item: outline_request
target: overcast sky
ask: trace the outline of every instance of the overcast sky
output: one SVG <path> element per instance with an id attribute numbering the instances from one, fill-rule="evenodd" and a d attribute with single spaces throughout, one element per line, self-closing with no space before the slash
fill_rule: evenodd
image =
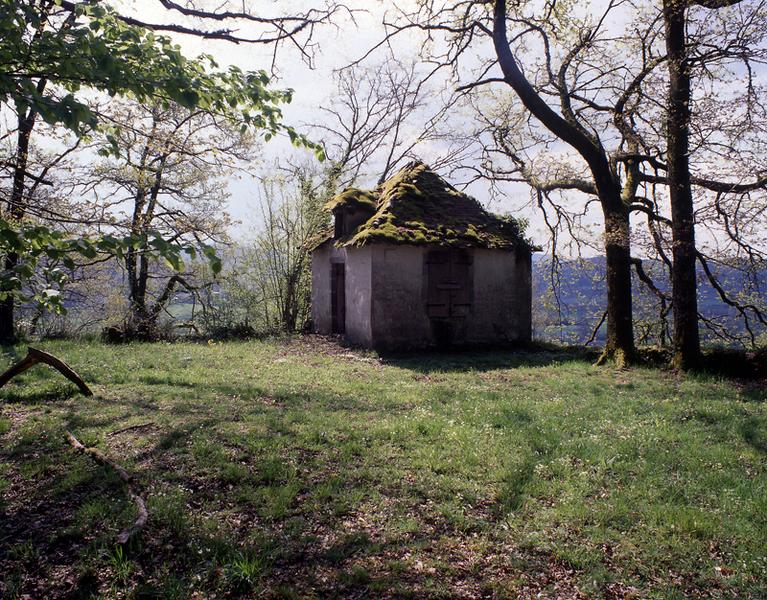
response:
<path id="1" fill-rule="evenodd" d="M 315 32 L 316 47 L 313 51 L 313 58 L 311 67 L 297 50 L 289 44 L 279 46 L 276 64 L 276 75 L 272 86 L 280 88 L 293 88 L 295 92 L 293 102 L 283 107 L 284 122 L 302 129 L 302 124 L 322 118 L 317 108 L 330 102 L 334 90 L 333 71 L 360 57 L 365 50 L 380 40 L 383 34 L 382 19 L 385 11 L 383 3 L 376 0 L 348 3 L 366 10 L 355 11 L 353 20 L 345 13 L 339 13 L 333 24 L 319 27 Z M 274 49 L 272 45 L 234 43 L 201 39 L 192 36 L 172 35 L 189 57 L 204 53 L 213 55 L 222 67 L 235 64 L 244 70 L 271 70 Z M 257 214 L 255 207 L 258 190 L 257 176 L 278 157 L 291 156 L 298 157 L 302 152 L 279 140 L 264 144 L 261 163 L 252 166 L 252 176 L 244 175 L 231 182 L 230 213 L 243 223 L 235 229 L 235 235 L 246 235 L 253 227 Z M 168 22 L 168 14 L 156 0 L 122 0 L 119 6 L 128 8 L 147 21 Z M 278 3 L 262 2 L 250 3 L 261 8 L 279 4 L 279 11 L 284 14 L 305 9 L 310 1 L 282 0 Z M 258 31 L 246 22 L 237 23 L 238 35 Z M 408 39 L 404 37 L 398 42 L 403 51 L 407 50 Z M 178 17 L 178 23 L 195 26 L 194 21 Z M 303 152 L 308 159 L 310 152 Z"/>

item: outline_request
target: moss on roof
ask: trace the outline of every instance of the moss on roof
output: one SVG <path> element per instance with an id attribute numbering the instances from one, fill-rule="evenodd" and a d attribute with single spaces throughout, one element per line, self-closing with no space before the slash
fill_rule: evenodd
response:
<path id="1" fill-rule="evenodd" d="M 495 215 L 485 210 L 478 201 L 454 188 L 423 163 L 416 161 L 408 164 L 372 192 L 348 189 L 327 204 L 334 207 L 346 205 L 351 202 L 360 203 L 375 199 L 375 214 L 344 238 L 337 240 L 336 246 L 360 246 L 372 243 L 409 244 L 422 245 L 428 244 L 461 247 L 505 248 L 532 247 L 523 234 L 524 226 L 514 218 Z"/>
<path id="2" fill-rule="evenodd" d="M 325 208 L 332 211 L 338 208 L 361 208 L 373 211 L 377 209 L 378 199 L 377 192 L 355 188 L 348 188 L 334 197 L 325 204 Z"/>
<path id="3" fill-rule="evenodd" d="M 323 228 L 312 236 L 310 236 L 302 246 L 310 251 L 314 251 L 315 250 L 325 243 L 333 239 L 333 234 L 334 232 L 332 228 Z"/>

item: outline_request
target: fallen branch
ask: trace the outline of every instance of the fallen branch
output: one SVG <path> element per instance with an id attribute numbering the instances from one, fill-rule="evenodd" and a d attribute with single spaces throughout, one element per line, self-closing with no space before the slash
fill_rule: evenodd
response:
<path id="1" fill-rule="evenodd" d="M 98 463 L 111 468 L 115 471 L 122 480 L 127 490 L 128 495 L 136 506 L 138 515 L 133 525 L 119 533 L 117 540 L 118 544 L 125 545 L 131 538 L 142 530 L 146 523 L 148 518 L 148 514 L 145 501 L 137 492 L 133 485 L 133 479 L 126 469 L 109 458 L 96 448 L 89 448 L 82 444 L 71 432 L 67 431 L 66 436 L 71 446 L 78 452 L 89 455 Z"/>
<path id="2" fill-rule="evenodd" d="M 24 372 L 33 366 L 39 363 L 44 363 L 55 368 L 71 381 L 76 384 L 82 393 L 87 396 L 92 396 L 93 393 L 84 381 L 74 370 L 61 360 L 46 352 L 30 347 L 29 346 L 26 357 L 5 371 L 0 377 L 0 387 L 2 387 L 13 377 Z"/>

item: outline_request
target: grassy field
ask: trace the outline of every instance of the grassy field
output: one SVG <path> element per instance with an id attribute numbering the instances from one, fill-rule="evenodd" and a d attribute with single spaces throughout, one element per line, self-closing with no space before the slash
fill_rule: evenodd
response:
<path id="1" fill-rule="evenodd" d="M 323 339 L 306 339 L 246 343 L 107 346 L 61 342 L 41 345 L 72 364 L 92 385 L 97 395 L 87 399 L 57 373 L 39 365 L 0 390 L 0 598 L 40 598 L 382 597 L 617 598 L 767 598 L 767 393 L 762 385 L 643 369 L 618 372 L 567 353 L 477 353 L 386 358 L 341 348 Z M 135 473 L 148 503 L 151 518 L 142 534 L 125 550 L 115 545 L 116 534 L 136 516 L 115 474 L 71 450 L 63 435 L 68 428 L 87 445 L 95 445 Z M 25 353 L 19 348 L 0 356 L 1 369 Z"/>

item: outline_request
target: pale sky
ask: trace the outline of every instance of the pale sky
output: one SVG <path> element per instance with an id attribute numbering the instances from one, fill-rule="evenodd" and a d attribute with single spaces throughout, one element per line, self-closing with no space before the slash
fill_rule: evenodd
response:
<path id="1" fill-rule="evenodd" d="M 349 4 L 364 9 L 354 13 L 354 21 L 343 15 L 331 25 L 323 26 L 314 33 L 318 45 L 311 68 L 296 49 L 287 44 L 280 47 L 276 64 L 278 73 L 273 86 L 280 88 L 293 88 L 295 92 L 293 102 L 283 107 L 284 121 L 301 129 L 301 123 L 314 120 L 322 115 L 316 109 L 331 100 L 334 92 L 333 71 L 342 67 L 359 58 L 384 37 L 383 17 L 386 11 L 392 9 L 392 3 L 374 0 Z M 233 232 L 236 237 L 247 236 L 258 220 L 257 202 L 258 184 L 256 177 L 262 170 L 264 164 L 269 165 L 278 157 L 297 156 L 303 152 L 283 142 L 273 141 L 264 145 L 262 165 L 254 165 L 252 176 L 243 175 L 231 182 L 230 214 L 241 223 Z M 258 44 L 237 44 L 174 34 L 173 39 L 179 44 L 187 55 L 194 56 L 203 53 L 212 54 L 223 68 L 233 63 L 244 70 L 270 69 L 272 62 L 272 47 Z M 156 0 L 122 0 L 119 4 L 145 19 L 160 22 L 167 19 L 167 13 Z M 421 47 L 421 36 L 415 32 L 411 35 L 401 35 L 397 37 L 395 48 L 400 57 L 416 57 Z M 481 201 L 488 202 L 484 186 L 475 184 L 469 191 Z M 304 9 L 307 3 L 288 0 L 280 3 L 281 9 L 287 13 L 292 5 Z M 524 186 L 515 186 L 520 193 L 527 199 L 528 192 Z M 238 33 L 247 34 L 249 25 L 244 22 Z M 510 209 L 494 203 L 492 209 L 498 211 Z M 377 54 L 380 58 L 387 52 L 384 48 Z M 194 25 L 194 21 L 182 21 L 178 23 Z M 407 2 L 396 2 L 399 7 L 407 6 Z M 423 147 L 422 154 L 427 155 L 430 149 Z M 529 218 L 533 215 L 522 215 Z"/>
<path id="2" fill-rule="evenodd" d="M 317 120 L 321 114 L 317 108 L 328 103 L 334 92 L 333 71 L 360 57 L 385 36 L 382 20 L 387 10 L 392 11 L 395 3 L 401 8 L 413 4 L 413 0 L 386 1 L 378 0 L 364 0 L 347 4 L 365 10 L 355 14 L 355 23 L 343 15 L 332 25 L 321 26 L 314 33 L 318 45 L 314 59 L 314 68 L 310 68 L 295 49 L 286 44 L 280 47 L 277 59 L 278 80 L 274 82 L 275 87 L 289 87 L 295 90 L 293 103 L 283 108 L 285 122 L 300 129 L 302 123 Z M 230 214 L 243 223 L 232 232 L 237 237 L 246 237 L 258 224 L 256 205 L 258 189 L 256 176 L 278 157 L 295 156 L 300 152 L 284 142 L 272 141 L 264 146 L 262 164 L 253 165 L 251 174 L 231 182 Z M 273 47 L 256 44 L 234 44 L 226 42 L 205 40 L 189 36 L 173 36 L 188 56 L 203 52 L 213 55 L 222 67 L 235 64 L 244 70 L 270 69 L 272 62 Z M 506 198 L 495 202 L 489 207 L 496 212 L 511 212 L 530 221 L 529 235 L 537 242 L 543 242 L 548 237 L 540 214 L 528 205 L 530 194 L 526 186 L 517 184 L 503 189 Z M 116 0 L 124 8 L 134 11 L 146 20 L 163 21 L 169 15 L 156 0 Z M 423 43 L 419 33 L 396 37 L 394 48 L 399 58 L 416 58 Z M 312 4 L 312 0 L 282 0 L 278 2 L 243 0 L 245 8 L 251 7 L 251 12 L 278 5 L 283 13 L 290 13 L 292 6 L 300 10 Z M 576 9 L 584 15 L 603 10 L 605 2 L 599 0 L 589 3 L 579 3 Z M 477 183 L 467 190 L 485 204 L 489 202 L 487 185 Z M 609 23 L 611 27 L 622 30 L 621 13 Z M 250 25 L 243 23 L 238 33 L 247 34 Z M 424 148 L 421 154 L 428 163 L 429 148 Z M 451 173 L 441 173 L 450 181 Z M 195 21 L 182 22 L 193 26 Z M 556 146 L 548 151 L 559 151 Z"/>

